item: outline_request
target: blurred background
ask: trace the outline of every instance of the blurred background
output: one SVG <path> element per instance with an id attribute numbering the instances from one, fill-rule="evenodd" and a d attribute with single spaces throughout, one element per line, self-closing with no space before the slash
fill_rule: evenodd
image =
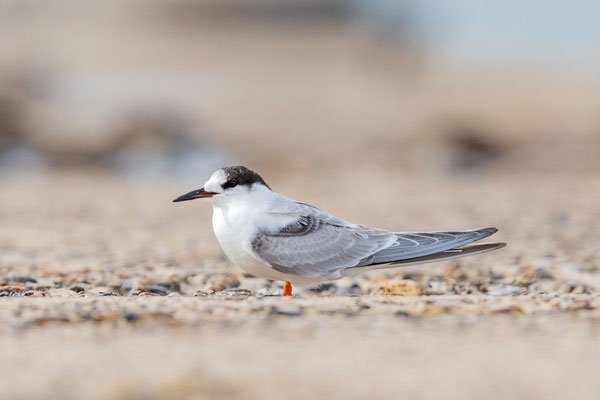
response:
<path id="1" fill-rule="evenodd" d="M 168 200 L 203 183 L 215 168 L 241 163 L 260 172 L 274 189 L 302 201 L 314 203 L 347 219 L 394 230 L 457 229 L 496 224 L 519 239 L 537 240 L 540 227 L 548 225 L 545 234 L 567 240 L 559 230 L 577 221 L 592 229 L 600 177 L 600 28 L 596 20 L 600 7 L 594 2 L 505 1 L 494 5 L 465 0 L 444 4 L 433 1 L 270 0 L 168 1 L 1 1 L 0 6 L 0 173 L 4 183 L 2 217 L 15 225 L 3 231 L 3 243 L 13 251 L 36 246 L 38 239 L 15 235 L 15 229 L 35 234 L 33 226 L 53 217 L 54 236 L 68 231 L 68 221 L 82 214 L 110 230 L 134 216 L 149 227 L 187 224 L 213 247 L 216 243 L 209 232 L 209 206 L 197 204 L 175 207 Z M 117 211 L 128 208 L 124 217 L 101 214 L 101 207 Z M 532 250 L 545 255 L 554 243 Z"/>
<path id="2" fill-rule="evenodd" d="M 383 1 L 306 0 L 146 1 L 15 1 L 3 0 L 0 9 L 0 147 L 2 172 L 86 169 L 118 174 L 157 175 L 186 178 L 195 174 L 198 184 L 217 166 L 233 162 L 244 162 L 276 180 L 299 169 L 327 174 L 348 173 L 349 169 L 383 168 L 392 180 L 396 174 L 513 173 L 597 173 L 599 137 L 600 31 L 595 17 L 600 10 L 596 2 L 580 0 L 568 3 L 536 1 L 493 4 L 462 0 L 447 4 L 431 1 Z"/>
<path id="3" fill-rule="evenodd" d="M 170 0 L 0 0 L 0 285 L 21 285 L 48 296 L 141 293 L 192 295 L 200 290 L 280 288 L 280 283 L 253 279 L 227 262 L 211 231 L 211 206 L 200 201 L 173 205 L 171 199 L 201 186 L 218 166 L 243 164 L 259 172 L 276 192 L 319 206 L 346 220 L 396 231 L 468 229 L 483 226 L 499 226 L 498 240 L 510 242 L 505 250 L 458 262 L 385 273 L 384 279 L 411 279 L 421 285 L 416 294 L 527 293 L 597 294 L 600 289 L 600 35 L 600 3 L 589 0 L 506 2 L 405 0 Z M 564 380 L 558 367 L 539 378 L 556 384 L 543 392 L 521 380 L 514 392 L 492 391 L 493 381 L 480 381 L 475 367 L 460 387 L 463 395 L 471 394 L 468 384 L 482 382 L 478 397 L 565 394 L 569 383 L 587 375 L 576 369 Z M 326 293 L 382 294 L 379 281 L 360 278 L 334 286 Z M 446 283 L 454 278 L 456 268 L 467 272 L 449 289 L 433 289 L 430 272 Z M 519 364 L 519 348 L 505 357 L 499 347 L 498 366 Z M 70 363 L 56 369 L 44 389 L 65 375 Z M 426 384 L 416 376 L 413 394 L 420 397 Z M 153 360 L 156 343 L 148 343 L 142 353 Z M 532 359 L 549 349 L 526 347 Z M 428 348 L 446 348 L 436 341 L 426 343 Z M 487 285 L 473 284 L 475 277 Z"/>

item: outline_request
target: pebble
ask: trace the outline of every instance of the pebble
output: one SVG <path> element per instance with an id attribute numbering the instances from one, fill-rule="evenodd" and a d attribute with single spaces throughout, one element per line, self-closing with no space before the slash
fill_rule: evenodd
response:
<path id="1" fill-rule="evenodd" d="M 279 315 L 293 317 L 301 316 L 304 312 L 302 307 L 298 305 L 294 304 L 282 304 L 275 306 L 271 307 L 270 312 L 271 315 Z"/>
<path id="2" fill-rule="evenodd" d="M 236 275 L 232 274 L 211 274 L 205 282 L 210 286 L 217 286 L 226 289 L 239 287 L 240 282 Z"/>
<path id="3" fill-rule="evenodd" d="M 236 289 L 229 289 L 218 292 L 219 295 L 234 296 L 251 296 L 252 292 L 248 290 L 244 289 L 240 289 L 234 288 Z"/>
<path id="4" fill-rule="evenodd" d="M 8 277 L 8 281 L 18 283 L 37 283 L 36 279 L 32 277 L 23 275 L 9 275 Z"/>
<path id="5" fill-rule="evenodd" d="M 72 297 L 77 295 L 77 293 L 76 292 L 66 288 L 52 288 L 54 289 L 50 289 L 46 292 L 48 296 L 55 297 Z"/>
<path id="6" fill-rule="evenodd" d="M 527 289 L 522 287 L 514 286 L 511 285 L 507 286 L 492 286 L 488 288 L 487 294 L 491 296 L 515 296 L 527 293 Z"/>
<path id="7" fill-rule="evenodd" d="M 147 296 L 160 296 L 160 294 L 154 293 L 152 292 L 142 291 L 137 295 L 142 297 Z"/>
<path id="8" fill-rule="evenodd" d="M 37 291 L 28 291 L 23 294 L 23 296 L 28 297 L 45 297 L 46 295 L 45 293 Z"/>
<path id="9" fill-rule="evenodd" d="M 142 289 L 143 292 L 149 292 L 157 295 L 164 296 L 165 296 L 170 293 L 169 292 L 168 289 L 165 288 L 161 286 L 154 285 L 148 288 Z"/>
<path id="10" fill-rule="evenodd" d="M 156 288 L 162 288 L 168 292 L 170 293 L 175 292 L 180 293 L 181 291 L 181 286 L 179 282 L 175 281 L 159 281 L 152 285 L 151 287 Z"/>
<path id="11" fill-rule="evenodd" d="M 416 281 L 410 280 L 404 279 L 406 280 L 393 280 L 385 281 L 380 283 L 377 289 L 377 294 L 388 295 L 413 296 L 419 296 L 424 294 L 424 290 Z"/>
<path id="12" fill-rule="evenodd" d="M 313 288 L 309 288 L 308 290 L 313 293 L 325 294 L 326 293 L 334 293 L 337 291 L 337 287 L 334 283 L 328 282 L 330 283 L 324 283 L 318 286 Z"/>
<path id="13" fill-rule="evenodd" d="M 123 314 L 123 318 L 128 322 L 134 322 L 139 320 L 140 319 L 140 315 L 136 313 L 130 312 Z"/>
<path id="14" fill-rule="evenodd" d="M 257 290 L 253 293 L 258 297 L 263 297 L 280 296 L 282 295 L 282 291 L 281 289 L 271 288 L 261 288 Z"/>
<path id="15" fill-rule="evenodd" d="M 196 291 L 193 295 L 195 297 L 204 297 L 212 295 L 216 294 L 215 293 L 215 291 L 211 289 L 206 289 L 208 290 L 200 290 Z"/>
<path id="16" fill-rule="evenodd" d="M 358 296 L 363 294 L 364 292 L 360 286 L 356 283 L 355 283 L 350 286 L 343 288 L 341 288 L 334 294 L 339 295 L 343 295 Z"/>
<path id="17" fill-rule="evenodd" d="M 22 293 L 28 291 L 28 290 L 25 286 L 17 285 L 3 285 L 5 286 L 0 286 L 0 293 L 1 293 L 5 292 L 7 297 L 13 293 Z"/>

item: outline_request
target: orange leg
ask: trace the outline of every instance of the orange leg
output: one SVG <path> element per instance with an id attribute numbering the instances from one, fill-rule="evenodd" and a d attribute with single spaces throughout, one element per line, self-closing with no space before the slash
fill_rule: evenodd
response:
<path id="1" fill-rule="evenodd" d="M 292 286 L 290 282 L 286 281 L 284 287 L 283 294 L 281 295 L 286 296 L 292 296 Z"/>

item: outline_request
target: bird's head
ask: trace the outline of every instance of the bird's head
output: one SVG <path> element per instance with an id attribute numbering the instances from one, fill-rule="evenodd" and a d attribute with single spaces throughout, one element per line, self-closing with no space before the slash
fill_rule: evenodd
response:
<path id="1" fill-rule="evenodd" d="M 213 201 L 218 200 L 223 200 L 235 196 L 244 195 L 249 193 L 254 190 L 265 188 L 271 190 L 259 174 L 243 166 L 232 166 L 230 167 L 224 167 L 214 172 L 202 188 L 192 191 L 177 198 L 172 202 L 178 202 L 202 198 L 207 198 Z"/>

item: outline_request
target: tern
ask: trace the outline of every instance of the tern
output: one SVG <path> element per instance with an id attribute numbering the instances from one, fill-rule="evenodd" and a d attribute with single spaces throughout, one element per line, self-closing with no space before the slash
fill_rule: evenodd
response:
<path id="1" fill-rule="evenodd" d="M 259 174 L 243 166 L 231 166 L 216 170 L 202 188 L 185 194 L 172 201 L 178 202 L 202 198 L 209 200 L 213 206 L 212 224 L 215 235 L 223 250 L 232 262 L 254 276 L 285 282 L 283 296 L 292 296 L 292 284 L 300 286 L 317 286 L 325 282 L 359 274 L 370 270 L 442 261 L 503 248 L 507 243 L 472 243 L 498 232 L 496 228 L 492 227 L 461 231 L 435 232 L 394 232 L 351 223 L 336 217 L 312 205 L 293 200 L 273 191 Z"/>

